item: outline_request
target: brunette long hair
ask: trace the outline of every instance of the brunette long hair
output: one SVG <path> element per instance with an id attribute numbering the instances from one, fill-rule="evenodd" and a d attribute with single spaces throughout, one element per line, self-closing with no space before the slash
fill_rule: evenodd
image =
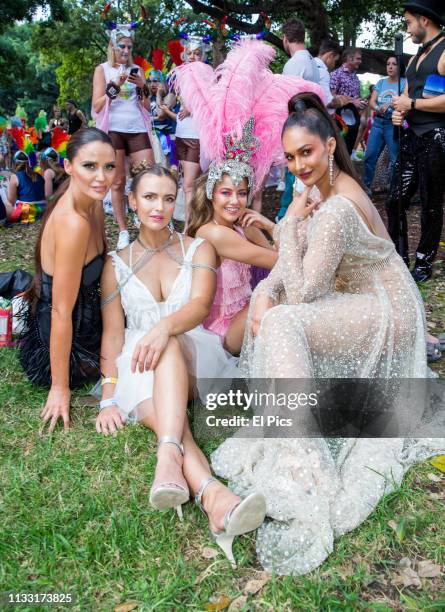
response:
<path id="1" fill-rule="evenodd" d="M 301 93 L 292 97 L 288 103 L 289 116 L 283 126 L 282 135 L 286 130 L 296 127 L 303 127 L 313 134 L 319 136 L 321 140 L 325 141 L 332 136 L 336 141 L 336 146 L 334 154 L 334 160 L 340 170 L 344 172 L 356 181 L 359 185 L 363 187 L 362 182 L 356 170 L 347 150 L 346 144 L 341 136 L 337 126 L 327 111 L 319 97 L 313 93 Z"/>
<path id="2" fill-rule="evenodd" d="M 190 210 L 188 219 L 187 234 L 192 237 L 195 237 L 198 229 L 213 219 L 214 211 L 212 201 L 207 198 L 206 191 L 206 185 L 208 177 L 208 171 L 199 177 L 195 182 L 195 186 L 192 198 L 190 204 Z"/>
<path id="3" fill-rule="evenodd" d="M 25 293 L 23 297 L 28 300 L 31 308 L 34 309 L 40 296 L 41 277 L 42 273 L 41 256 L 41 246 L 43 233 L 48 220 L 60 199 L 64 195 L 68 189 L 70 184 L 69 176 L 55 192 L 42 217 L 42 222 L 35 248 L 34 258 L 35 268 L 35 274 L 31 286 Z M 81 148 L 94 142 L 99 142 L 107 144 L 113 147 L 111 140 L 106 133 L 96 128 L 92 127 L 79 129 L 71 138 L 67 145 L 66 156 L 69 161 L 72 162 Z M 105 230 L 102 237 L 106 246 Z"/>

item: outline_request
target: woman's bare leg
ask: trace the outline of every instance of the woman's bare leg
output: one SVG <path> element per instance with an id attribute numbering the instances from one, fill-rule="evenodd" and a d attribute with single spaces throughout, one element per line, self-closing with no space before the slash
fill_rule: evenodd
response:
<path id="1" fill-rule="evenodd" d="M 156 433 L 159 440 L 165 436 L 172 436 L 182 442 L 188 397 L 188 375 L 186 366 L 178 340 L 173 337 L 169 341 L 162 354 L 154 373 L 153 398 L 153 406 L 156 423 Z M 162 444 L 157 452 L 158 459 L 155 476 L 154 485 L 163 483 L 174 482 L 185 485 L 182 467 L 183 463 L 183 457 L 177 446 L 173 444 Z M 171 379 L 174 372 L 174 380 Z"/>
<path id="2" fill-rule="evenodd" d="M 119 231 L 122 231 L 126 229 L 126 225 L 125 206 L 124 197 L 126 177 L 125 172 L 125 150 L 116 150 L 116 172 L 114 181 L 111 188 L 112 192 L 112 204 L 115 217 L 119 227 Z"/>
<path id="3" fill-rule="evenodd" d="M 169 352 L 160 370 L 161 361 L 155 371 L 155 383 L 153 401 L 147 401 L 140 408 L 145 415 L 139 422 L 154 431 L 159 439 L 164 435 L 174 435 L 184 443 L 184 459 L 173 444 L 165 444 L 159 448 L 155 479 L 158 484 L 174 481 L 180 484 L 183 476 L 187 482 L 191 491 L 195 495 L 198 491 L 202 481 L 211 476 L 210 466 L 205 456 L 194 440 L 190 430 L 185 409 L 187 402 L 189 386 L 183 358 L 177 340 L 174 344 L 170 341 L 164 353 Z M 240 499 L 219 481 L 208 486 L 203 496 L 202 503 L 209 516 L 211 530 L 218 531 L 224 528 L 224 516 Z M 171 371 L 175 371 L 175 385 L 172 385 Z"/>
<path id="4" fill-rule="evenodd" d="M 185 227 L 187 227 L 187 223 L 189 214 L 189 208 L 190 202 L 192 198 L 196 179 L 200 176 L 201 172 L 200 164 L 198 163 L 187 161 L 181 161 L 182 170 L 183 174 L 183 187 L 185 199 Z"/>
<path id="5" fill-rule="evenodd" d="M 248 311 L 248 306 L 247 306 L 235 316 L 226 334 L 224 341 L 224 348 L 233 355 L 239 355 L 242 346 L 244 335 Z"/>
<path id="6" fill-rule="evenodd" d="M 154 157 L 153 150 L 151 149 L 144 149 L 130 154 L 130 159 L 132 164 L 137 164 L 144 160 L 146 160 L 150 165 L 154 164 Z"/>

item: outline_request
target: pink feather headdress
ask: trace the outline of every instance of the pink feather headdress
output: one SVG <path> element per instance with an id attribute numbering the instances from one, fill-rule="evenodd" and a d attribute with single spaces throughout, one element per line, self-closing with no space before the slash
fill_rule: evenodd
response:
<path id="1" fill-rule="evenodd" d="M 215 170 L 215 163 L 227 161 L 227 139 L 242 141 L 245 128 L 249 120 L 253 119 L 253 136 L 258 139 L 259 145 L 248 162 L 255 172 L 255 191 L 259 189 L 272 164 L 283 161 L 281 138 L 282 127 L 288 116 L 287 102 L 292 96 L 304 92 L 314 92 L 325 102 L 325 96 L 322 88 L 318 85 L 298 77 L 275 75 L 267 68 L 277 52 L 269 45 L 259 40 L 244 39 L 240 41 L 229 53 L 225 61 L 211 74 L 200 61 L 186 64 L 175 70 L 176 76 L 176 86 L 186 107 L 192 115 L 199 129 L 200 143 L 204 156 L 211 161 Z"/>

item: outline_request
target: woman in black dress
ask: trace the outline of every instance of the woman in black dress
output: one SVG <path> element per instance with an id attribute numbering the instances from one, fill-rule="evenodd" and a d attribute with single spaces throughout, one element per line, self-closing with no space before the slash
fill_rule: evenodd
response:
<path id="1" fill-rule="evenodd" d="M 36 273 L 31 287 L 25 295 L 28 301 L 27 326 L 21 350 L 21 363 L 30 380 L 37 384 L 48 385 L 50 389 L 46 403 L 41 415 L 45 423 L 50 421 L 49 431 L 53 431 L 59 418 L 63 419 L 65 429 L 69 428 L 70 389 L 89 381 L 97 380 L 100 374 L 99 361 L 101 326 L 99 283 L 106 249 L 102 200 L 113 182 L 115 173 L 115 153 L 108 135 L 95 128 L 87 128 L 78 131 L 68 143 L 65 170 L 69 179 L 59 188 L 45 214 L 35 252 Z"/>

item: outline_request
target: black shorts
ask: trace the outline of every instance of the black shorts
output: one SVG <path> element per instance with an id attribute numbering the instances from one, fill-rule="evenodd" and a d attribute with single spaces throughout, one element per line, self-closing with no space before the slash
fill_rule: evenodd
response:
<path id="1" fill-rule="evenodd" d="M 147 149 L 151 149 L 150 141 L 147 132 L 137 133 L 125 133 L 114 131 L 110 131 L 108 134 L 115 150 L 125 150 L 126 155 Z"/>

